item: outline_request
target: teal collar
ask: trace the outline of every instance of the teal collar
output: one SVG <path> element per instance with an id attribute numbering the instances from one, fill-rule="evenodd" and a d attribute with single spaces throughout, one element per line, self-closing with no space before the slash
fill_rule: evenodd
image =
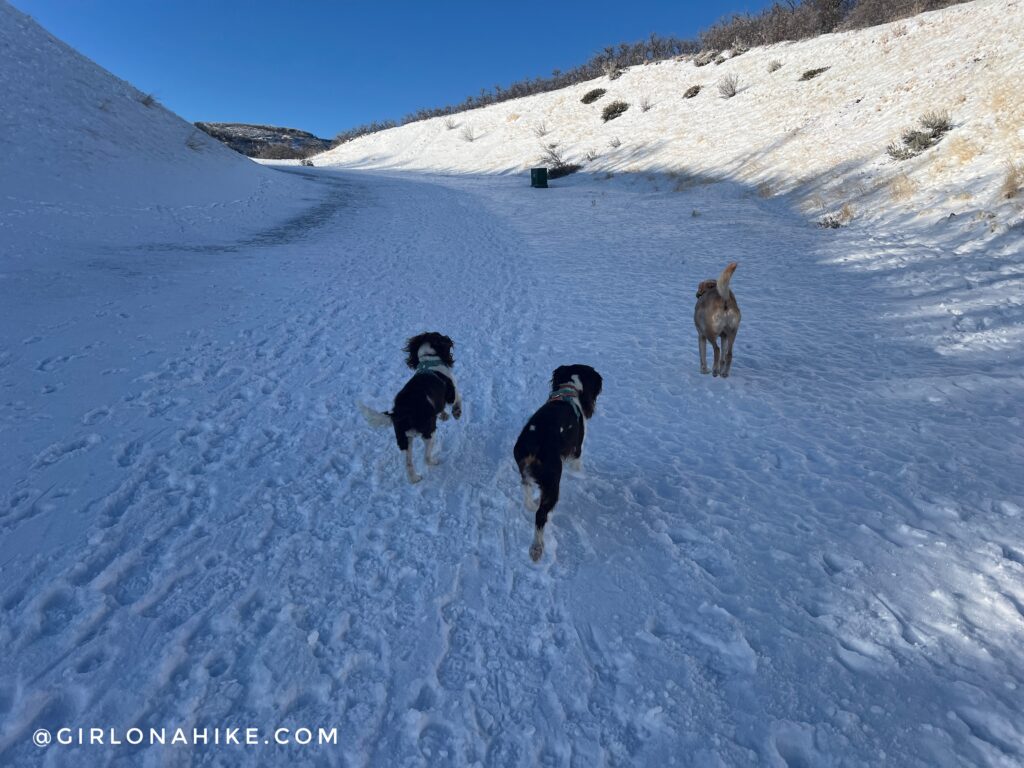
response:
<path id="1" fill-rule="evenodd" d="M 416 369 L 416 373 L 430 373 L 435 372 L 435 369 L 442 367 L 444 364 L 440 357 L 429 355 L 425 355 L 419 357 L 419 362 Z"/>
<path id="2" fill-rule="evenodd" d="M 579 401 L 579 389 L 574 385 L 566 383 L 559 385 L 558 389 L 553 391 L 549 397 L 548 402 L 559 402 L 557 401 L 568 402 L 574 409 L 578 417 L 582 420 L 583 416 Z"/>

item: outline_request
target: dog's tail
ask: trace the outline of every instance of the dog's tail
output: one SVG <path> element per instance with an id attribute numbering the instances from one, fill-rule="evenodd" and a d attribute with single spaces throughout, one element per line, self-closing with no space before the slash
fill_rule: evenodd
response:
<path id="1" fill-rule="evenodd" d="M 392 425 L 392 414 L 389 412 L 382 412 L 376 411 L 359 402 L 358 406 L 363 416 L 371 427 L 379 428 Z"/>
<path id="2" fill-rule="evenodd" d="M 730 284 L 731 278 L 737 267 L 737 262 L 732 262 L 725 267 L 717 280 L 717 290 L 720 297 L 726 302 L 730 295 Z"/>

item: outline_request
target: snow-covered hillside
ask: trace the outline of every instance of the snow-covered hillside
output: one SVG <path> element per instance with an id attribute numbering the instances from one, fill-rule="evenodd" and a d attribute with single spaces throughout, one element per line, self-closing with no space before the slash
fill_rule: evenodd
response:
<path id="1" fill-rule="evenodd" d="M 492 115 L 508 146 L 484 132 L 475 143 L 426 123 L 347 144 L 328 157 L 352 165 L 412 165 L 421 170 L 265 169 L 210 143 L 193 150 L 185 125 L 0 4 L 0 121 L 19 141 L 0 161 L 0 765 L 631 766 L 1024 766 L 1024 377 L 1021 228 L 1011 228 L 1018 201 L 1001 202 L 985 227 L 886 205 L 837 231 L 813 227 L 805 192 L 784 182 L 846 161 L 760 144 L 739 162 L 740 131 L 761 132 L 758 121 L 727 123 L 730 151 L 707 139 L 681 166 L 632 150 L 639 173 L 580 173 L 539 191 L 506 170 L 535 161 L 537 136 L 513 137 L 506 104 L 459 119 Z M 540 564 L 529 561 L 533 521 L 523 508 L 511 447 L 527 416 L 545 400 L 551 369 L 572 361 L 594 364 L 606 382 L 587 436 L 582 475 L 565 475 Z M 452 335 L 465 415 L 440 426 L 442 464 L 409 486 L 391 434 L 369 430 L 355 401 L 385 406 L 407 376 L 400 347 L 408 335 L 432 328 Z M 729 380 L 700 375 L 692 320 L 694 286 L 734 259 L 741 263 L 732 284 L 744 314 Z M 916 37 L 942 14 L 905 21 L 906 35 L 878 30 L 776 48 L 783 74 L 824 63 L 795 53 L 887 35 L 894 49 L 913 37 L 935 58 L 946 55 L 938 37 Z M 936 148 L 899 168 L 927 179 L 953 141 L 1021 129 L 972 114 Z M 769 57 L 755 50 L 716 68 L 671 63 L 629 72 L 608 89 L 676 70 L 708 79 Z M 264 744 L 276 728 L 337 728 L 336 744 Z M 194 744 L 193 729 L 258 728 L 254 746 Z M 946 37 L 964 60 L 1003 61 L 1007 48 Z M 652 87 L 650 112 L 635 110 L 597 130 L 620 134 L 663 109 Z M 144 744 L 78 744 L 76 730 L 96 727 L 124 742 L 137 727 Z M 702 93 L 694 109 L 733 110 L 754 88 L 726 102 Z M 182 728 L 188 744 L 149 744 L 150 730 Z M 964 205 L 984 205 L 994 177 L 980 175 Z M 965 5 L 987 23 L 1009 2 Z M 586 115 L 575 93 L 545 98 Z M 864 173 L 891 173 L 886 159 L 872 158 Z M 972 94 L 989 86 L 982 76 L 962 81 Z M 914 87 L 909 117 L 927 107 Z M 419 155 L 402 140 L 425 137 Z"/>
<path id="2" fill-rule="evenodd" d="M 1024 4 L 1019 0 L 980 0 L 889 24 L 805 41 L 757 48 L 717 65 L 698 66 L 690 59 L 629 68 L 614 81 L 606 77 L 559 91 L 511 101 L 454 116 L 452 129 L 445 117 L 418 122 L 351 141 L 317 158 L 319 164 L 353 167 L 484 173 L 515 171 L 543 163 L 543 148 L 555 143 L 567 162 L 580 163 L 589 173 L 662 172 L 677 174 L 682 187 L 711 178 L 737 181 L 768 196 L 795 192 L 810 211 L 824 213 L 849 204 L 858 218 L 892 213 L 933 222 L 953 212 L 967 219 L 956 226 L 972 228 L 972 236 L 993 223 L 984 214 L 997 213 L 1000 228 L 1021 220 L 1022 203 L 1008 203 L 999 193 L 1009 162 L 1024 159 L 1024 92 L 1019 83 L 1024 67 Z M 955 128 L 938 147 L 913 160 L 896 163 L 887 156 L 885 147 L 926 112 L 948 110 Z M 622 116 L 606 123 L 601 120 L 602 107 L 618 99 L 631 106 Z M 717 83 L 730 75 L 738 78 L 739 92 L 731 99 L 720 98 Z M 608 93 L 589 106 L 580 102 L 581 95 L 598 86 Z M 828 67 L 812 80 L 800 80 L 805 71 Z M 683 96 L 695 84 L 703 88 L 695 98 Z M 769 72 L 772 61 L 782 66 Z"/>
<path id="3" fill-rule="evenodd" d="M 47 33 L 40 26 L 6 2 L 0 0 L 0 131 L 4 144 L 0 157 L 0 235 L 7 254 L 49 243 L 57 250 L 67 241 L 128 244 L 132 239 L 151 242 L 185 234 L 211 236 L 224 224 L 256 228 L 276 214 L 299 189 L 295 182 L 267 172 L 159 105 L 157 101 L 95 65 Z"/>

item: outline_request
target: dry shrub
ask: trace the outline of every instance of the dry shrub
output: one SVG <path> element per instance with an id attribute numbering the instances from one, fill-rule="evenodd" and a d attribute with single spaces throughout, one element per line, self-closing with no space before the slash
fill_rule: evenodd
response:
<path id="1" fill-rule="evenodd" d="M 606 89 L 600 88 L 590 90 L 582 96 L 580 100 L 583 104 L 590 104 L 598 100 L 607 92 Z"/>
<path id="2" fill-rule="evenodd" d="M 815 78 L 829 69 L 831 68 L 827 66 L 825 67 L 816 68 L 805 71 L 800 77 L 800 81 L 808 81 Z"/>
<path id="3" fill-rule="evenodd" d="M 825 216 L 818 222 L 818 226 L 824 228 L 836 229 L 845 226 L 851 222 L 855 216 L 854 208 L 849 203 L 845 203 L 839 212 Z"/>
<path id="4" fill-rule="evenodd" d="M 602 119 L 605 122 L 615 119 L 623 114 L 629 107 L 628 103 L 621 101 L 614 101 L 607 105 L 602 112 Z"/>
<path id="5" fill-rule="evenodd" d="M 776 71 L 782 67 L 782 63 L 777 60 L 771 60 L 767 66 L 767 72 L 771 73 Z"/>
<path id="6" fill-rule="evenodd" d="M 1011 162 L 1007 163 L 1007 169 L 1001 189 L 1002 196 L 1006 199 L 1013 199 L 1024 187 L 1024 161 Z"/>
<path id="7" fill-rule="evenodd" d="M 444 125 L 447 130 L 451 130 L 455 129 L 458 125 L 454 118 L 448 116 L 444 121 Z"/>
<path id="8" fill-rule="evenodd" d="M 708 65 L 717 58 L 718 52 L 714 50 L 707 50 L 693 58 L 693 62 L 695 66 L 700 67 Z"/>
<path id="9" fill-rule="evenodd" d="M 463 130 L 461 134 L 462 138 L 466 141 L 471 143 L 475 141 L 477 137 L 476 133 L 472 126 L 466 126 Z"/>
<path id="10" fill-rule="evenodd" d="M 772 187 L 769 183 L 765 182 L 761 182 L 757 187 L 757 193 L 759 197 L 764 198 L 768 198 L 772 197 L 773 193 Z"/>
<path id="11" fill-rule="evenodd" d="M 545 121 L 540 121 L 533 129 L 534 134 L 539 138 L 546 136 L 550 132 Z"/>
<path id="12" fill-rule="evenodd" d="M 610 139 L 608 143 L 610 148 L 618 148 L 621 144 L 621 140 L 616 136 Z"/>
<path id="13" fill-rule="evenodd" d="M 689 88 L 686 91 L 683 95 L 683 98 L 689 99 L 694 97 L 698 95 L 701 90 L 702 86 L 700 85 L 694 85 Z"/>
<path id="14" fill-rule="evenodd" d="M 918 121 L 924 130 L 914 129 L 909 129 L 902 134 L 900 142 L 891 142 L 887 148 L 887 152 L 894 160 L 904 160 L 912 158 L 937 144 L 952 126 L 948 113 L 935 111 L 924 114 Z"/>
<path id="15" fill-rule="evenodd" d="M 718 90 L 721 97 L 726 99 L 734 97 L 737 94 L 739 86 L 739 78 L 734 74 L 723 77 L 718 83 Z"/>
<path id="16" fill-rule="evenodd" d="M 557 144 L 552 144 L 542 149 L 542 154 L 541 163 L 549 167 L 548 178 L 555 179 L 560 178 L 576 172 L 580 169 L 580 165 L 567 162 L 563 155 L 557 148 Z"/>

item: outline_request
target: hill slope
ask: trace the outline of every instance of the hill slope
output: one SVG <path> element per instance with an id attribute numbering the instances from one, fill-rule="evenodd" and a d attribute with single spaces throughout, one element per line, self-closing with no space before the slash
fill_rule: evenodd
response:
<path id="1" fill-rule="evenodd" d="M 209 235 L 222 225 L 259 227 L 279 206 L 294 207 L 286 198 L 297 191 L 295 179 L 286 179 L 233 152 L 125 82 L 108 73 L 46 32 L 29 17 L 0 0 L 0 131 L 5 139 L 0 162 L 0 227 L 9 247 L 42 239 L 50 241 L 122 241 L 126 235 L 144 233 L 151 241 L 184 233 Z"/>
<path id="2" fill-rule="evenodd" d="M 698 66 L 691 59 L 630 68 L 616 80 L 601 79 L 562 90 L 507 102 L 454 116 L 454 130 L 438 117 L 347 142 L 317 158 L 318 164 L 352 167 L 486 173 L 519 171 L 542 162 L 543 147 L 554 144 L 567 162 L 580 163 L 591 173 L 654 172 L 678 174 L 682 184 L 724 178 L 745 184 L 767 195 L 794 193 L 809 212 L 816 216 L 850 205 L 856 218 L 936 219 L 952 213 L 967 214 L 975 235 L 994 224 L 999 229 L 1020 221 L 1022 203 L 1001 196 L 1008 162 L 1024 160 L 1024 96 L 1018 80 L 1024 68 L 1024 7 L 1019 0 L 980 0 L 865 30 L 827 35 L 811 40 L 757 48 L 717 65 Z M 937 147 L 912 160 L 897 162 L 887 156 L 886 147 L 928 111 L 948 110 L 955 127 Z M 601 109 L 618 99 L 631 107 L 618 119 L 602 122 Z M 725 77 L 738 77 L 739 91 L 732 99 L 721 98 L 716 84 Z M 581 95 L 598 86 L 608 93 L 591 105 L 581 104 Z M 800 79 L 806 71 L 829 68 L 809 81 Z M 696 98 L 683 98 L 691 86 L 702 87 Z M 782 66 L 769 72 L 773 60 Z"/>

